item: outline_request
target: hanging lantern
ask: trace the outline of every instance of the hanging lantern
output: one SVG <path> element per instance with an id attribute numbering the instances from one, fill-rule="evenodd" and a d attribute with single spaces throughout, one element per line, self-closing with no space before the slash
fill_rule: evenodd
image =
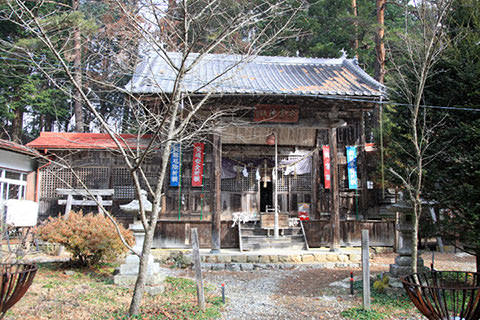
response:
<path id="1" fill-rule="evenodd" d="M 275 145 L 275 140 L 276 138 L 274 133 L 272 133 L 266 137 L 266 144 L 269 145 Z"/>

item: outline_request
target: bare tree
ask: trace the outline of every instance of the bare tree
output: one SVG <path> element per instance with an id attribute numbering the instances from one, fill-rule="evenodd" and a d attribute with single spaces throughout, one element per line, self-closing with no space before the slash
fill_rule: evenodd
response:
<path id="1" fill-rule="evenodd" d="M 418 241 L 419 221 L 422 211 L 422 192 L 424 185 L 424 172 L 428 165 L 438 154 L 432 154 L 429 149 L 434 141 L 435 130 L 441 125 L 441 121 L 433 123 L 429 120 L 427 110 L 423 108 L 425 88 L 436 64 L 448 45 L 449 41 L 444 25 L 452 5 L 452 0 L 429 1 L 424 0 L 411 2 L 405 6 L 405 23 L 403 32 L 397 34 L 397 41 L 390 43 L 390 60 L 392 64 L 390 84 L 398 98 L 405 102 L 409 105 L 405 122 L 397 125 L 407 127 L 406 144 L 395 143 L 394 148 L 399 148 L 406 159 L 397 159 L 398 166 L 390 168 L 390 172 L 401 181 L 408 200 L 411 204 L 413 213 L 412 247 L 412 271 L 417 273 Z"/>
<path id="2" fill-rule="evenodd" d="M 172 143 L 187 143 L 210 134 L 217 134 L 221 118 L 233 111 L 213 107 L 208 103 L 212 93 L 224 76 L 231 77 L 243 64 L 279 39 L 289 29 L 290 23 L 300 6 L 287 0 L 273 1 L 194 0 L 168 1 L 168 7 L 164 1 L 147 0 L 137 1 L 108 0 L 109 5 L 122 16 L 135 44 L 126 48 L 119 43 L 121 50 L 112 57 L 125 74 L 132 74 L 135 63 L 155 56 L 164 61 L 172 72 L 169 78 L 171 88 L 165 88 L 157 81 L 154 69 L 146 80 L 154 90 L 146 97 L 131 93 L 128 88 L 123 87 L 114 82 L 101 83 L 105 87 L 124 92 L 133 121 L 131 126 L 137 133 L 139 143 L 135 146 L 123 140 L 100 114 L 91 93 L 79 82 L 74 63 L 72 66 L 65 57 L 68 53 L 65 44 L 68 39 L 61 38 L 61 32 L 49 27 L 49 19 L 55 12 L 39 14 L 43 1 L 37 2 L 18 0 L 7 0 L 9 10 L 2 12 L 2 17 L 20 25 L 33 38 L 39 40 L 54 58 L 52 62 L 42 61 L 36 50 L 10 43 L 23 53 L 23 58 L 28 58 L 38 71 L 44 73 L 59 88 L 69 93 L 69 85 L 80 95 L 75 100 L 82 100 L 85 111 L 90 112 L 100 124 L 103 131 L 108 133 L 115 143 L 122 159 L 130 172 L 137 194 L 145 186 L 153 204 L 152 212 L 147 213 L 141 200 L 139 216 L 146 233 L 142 252 L 135 252 L 140 258 L 140 268 L 129 310 L 130 315 L 138 314 L 145 286 L 147 265 L 158 217 L 161 210 L 170 153 Z M 235 61 L 195 88 L 186 85 L 186 79 L 193 71 L 210 53 L 238 54 Z M 148 156 L 156 152 L 161 160 L 161 168 L 155 181 L 149 181 L 142 166 Z M 60 69 L 66 77 L 60 82 L 50 71 Z M 148 143 L 140 144 L 145 133 L 151 134 Z M 94 78 L 85 79 L 85 83 L 100 81 Z M 64 35 L 74 34 L 69 30 Z M 168 51 L 176 51 L 175 55 Z M 51 4 L 57 1 L 47 1 Z"/>

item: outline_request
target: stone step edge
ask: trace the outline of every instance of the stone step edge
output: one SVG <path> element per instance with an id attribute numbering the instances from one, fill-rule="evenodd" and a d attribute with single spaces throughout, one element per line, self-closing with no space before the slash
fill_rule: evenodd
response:
<path id="1" fill-rule="evenodd" d="M 333 269 L 337 268 L 356 269 L 360 268 L 360 263 L 349 263 L 331 262 L 329 263 L 261 263 L 202 263 L 201 266 L 202 270 L 223 271 L 242 271 L 265 270 L 276 270 L 280 269 L 285 270 L 294 270 L 317 269 Z M 346 274 L 349 275 L 349 274 L 346 270 Z"/>
<path id="2" fill-rule="evenodd" d="M 295 254 L 258 254 L 254 253 L 226 255 L 224 254 L 201 254 L 201 262 L 206 263 L 280 263 L 278 264 L 293 263 L 295 264 L 300 263 L 361 263 L 361 255 L 356 253 L 307 253 Z M 169 259 L 169 256 L 154 256 L 156 261 L 162 263 Z M 191 253 L 185 253 L 184 256 L 190 263 L 191 257 Z M 370 252 L 370 258 L 373 258 L 374 254 Z"/>

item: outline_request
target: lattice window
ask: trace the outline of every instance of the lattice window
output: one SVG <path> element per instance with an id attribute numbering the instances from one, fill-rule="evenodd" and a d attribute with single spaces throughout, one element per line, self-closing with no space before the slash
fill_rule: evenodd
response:
<path id="1" fill-rule="evenodd" d="M 115 186 L 113 187 L 114 191 L 114 194 L 113 199 L 134 199 L 135 197 L 135 187 L 133 186 Z"/>
<path id="2" fill-rule="evenodd" d="M 355 121 L 355 123 L 349 125 L 344 127 L 339 127 L 337 130 L 337 140 L 339 144 L 351 144 L 349 145 L 355 144 L 355 142 L 359 136 L 359 125 L 360 125 L 358 121 Z"/>
<path id="3" fill-rule="evenodd" d="M 288 192 L 291 178 L 291 176 L 286 176 L 282 174 L 280 170 L 279 169 L 278 182 L 278 186 L 277 188 L 278 192 Z"/>
<path id="4" fill-rule="evenodd" d="M 256 192 L 258 189 L 258 183 L 256 179 L 256 168 L 248 168 L 248 175 L 246 178 L 241 172 L 234 178 L 222 179 L 221 184 L 221 191 L 238 192 L 242 192 L 251 191 Z"/>
<path id="5" fill-rule="evenodd" d="M 109 168 L 105 167 L 88 167 L 86 168 L 75 168 L 74 170 L 79 179 L 74 177 L 73 182 L 74 180 L 75 188 L 81 188 L 84 183 L 88 188 L 95 189 L 108 189 L 110 184 L 110 173 Z"/>
<path id="6" fill-rule="evenodd" d="M 114 199 L 135 199 L 135 188 L 133 180 L 129 169 L 124 167 L 112 168 L 112 188 L 115 190 Z M 148 181 L 152 187 L 156 187 L 156 179 L 158 178 L 158 174 L 159 166 L 147 166 L 149 167 L 143 168 L 145 175 Z M 147 189 L 145 181 L 140 177 L 140 185 L 142 189 Z"/>
<path id="7" fill-rule="evenodd" d="M 127 168 L 112 168 L 112 185 L 113 187 L 118 186 L 128 186 L 133 185 L 133 181 L 130 172 Z"/>
<path id="8" fill-rule="evenodd" d="M 73 184 L 73 176 L 69 169 L 61 169 L 53 167 L 47 167 L 41 171 L 41 192 L 40 197 L 46 199 L 54 199 L 58 197 L 56 193 L 56 188 L 71 188 Z"/>
<path id="9" fill-rule="evenodd" d="M 100 167 L 78 168 L 73 169 L 75 174 L 69 169 L 60 168 L 52 166 L 53 167 L 47 167 L 41 171 L 41 198 L 50 199 L 58 198 L 56 191 L 57 188 L 82 188 L 84 183 L 88 188 L 97 189 L 104 189 L 109 188 L 110 173 L 108 167 Z"/>
<path id="10" fill-rule="evenodd" d="M 293 191 L 311 191 L 312 187 L 312 181 L 311 174 L 304 174 L 306 175 L 289 176 L 290 190 Z"/>

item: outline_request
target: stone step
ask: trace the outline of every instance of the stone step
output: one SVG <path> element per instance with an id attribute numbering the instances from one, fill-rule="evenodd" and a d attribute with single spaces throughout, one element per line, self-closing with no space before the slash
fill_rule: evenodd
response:
<path id="1" fill-rule="evenodd" d="M 287 236 L 276 239 L 272 237 L 252 236 L 248 236 L 242 237 L 242 249 L 246 250 L 265 249 L 270 248 L 299 249 L 303 249 L 305 246 L 304 240 L 302 234 L 297 236 Z"/>
<path id="2" fill-rule="evenodd" d="M 253 230 L 251 229 L 258 230 L 267 230 L 262 228 L 259 226 L 261 225 L 247 226 L 242 225 L 241 228 L 243 230 Z M 284 228 L 284 230 L 301 230 L 301 227 L 290 227 L 288 228 Z"/>
<path id="3" fill-rule="evenodd" d="M 267 236 L 268 234 L 272 235 L 274 231 L 267 232 L 267 230 L 263 229 L 248 229 L 246 230 L 242 229 L 241 234 L 244 235 L 252 235 Z M 299 235 L 303 236 L 301 229 L 296 229 L 292 230 L 286 229 L 280 232 L 280 235 Z"/>
<path id="4" fill-rule="evenodd" d="M 266 237 L 268 236 L 260 235 L 242 235 L 242 240 L 245 239 L 245 240 L 250 239 L 261 241 L 265 241 L 280 242 L 285 241 L 298 240 L 303 241 L 303 235 L 291 235 L 281 236 L 277 239 L 276 239 L 272 236 Z"/>

